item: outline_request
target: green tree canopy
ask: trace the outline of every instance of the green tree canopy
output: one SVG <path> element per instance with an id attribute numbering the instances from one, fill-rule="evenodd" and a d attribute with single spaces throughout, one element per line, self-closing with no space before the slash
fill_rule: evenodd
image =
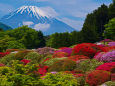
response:
<path id="1" fill-rule="evenodd" d="M 115 40 L 115 18 L 114 18 L 110 20 L 108 24 L 105 25 L 105 28 L 107 29 L 105 29 L 103 34 L 105 38 L 111 39 Z"/>
<path id="2" fill-rule="evenodd" d="M 17 38 L 15 39 L 17 40 L 21 43 L 24 44 L 25 47 L 29 49 L 41 47 L 40 46 L 42 45 L 43 46 L 45 45 L 44 42 L 44 41 L 43 37 L 44 39 L 42 32 L 41 31 L 37 31 L 33 29 L 28 27 L 29 26 L 21 26 L 23 27 L 19 27 L 12 30 L 7 31 L 7 34 L 11 37 Z M 41 44 L 43 43 L 44 44 L 44 45 L 43 45 Z"/>

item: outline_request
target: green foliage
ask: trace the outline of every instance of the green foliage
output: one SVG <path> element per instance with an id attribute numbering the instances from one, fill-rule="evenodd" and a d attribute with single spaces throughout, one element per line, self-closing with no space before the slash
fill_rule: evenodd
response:
<path id="1" fill-rule="evenodd" d="M 78 44 L 82 42 L 83 40 L 83 36 L 81 32 L 74 31 L 70 33 L 71 41 L 72 45 Z"/>
<path id="2" fill-rule="evenodd" d="M 0 79 L 1 83 L 0 81 L 0 86 L 42 86 L 39 82 L 39 74 L 35 74 L 34 71 L 37 71 L 37 67 L 35 66 L 38 66 L 34 64 L 32 65 L 24 65 L 19 62 L 20 61 L 15 60 L 13 61 L 12 62 L 11 67 L 7 67 L 3 66 L 5 67 L 0 67 Z"/>
<path id="3" fill-rule="evenodd" d="M 78 85 L 77 81 L 73 75 L 64 73 L 63 72 L 59 72 L 55 74 L 49 73 L 47 73 L 46 76 L 42 77 L 44 78 L 39 81 L 43 82 L 44 86 L 78 86 Z"/>
<path id="4" fill-rule="evenodd" d="M 3 51 L 5 51 L 8 47 L 8 42 L 10 41 L 14 41 L 16 39 L 12 37 L 7 36 L 9 35 L 5 35 L 2 37 L 0 37 L 0 52 Z"/>
<path id="5" fill-rule="evenodd" d="M 106 30 L 105 28 L 104 32 L 105 31 L 103 34 L 105 37 L 106 38 L 110 39 L 115 40 L 115 18 L 114 18 L 110 20 L 108 24 L 105 25 Z"/>
<path id="6" fill-rule="evenodd" d="M 25 46 L 21 43 L 20 43 L 17 41 L 8 41 L 8 45 L 7 49 L 25 49 Z"/>
<path id="7" fill-rule="evenodd" d="M 10 36 L 16 38 L 16 41 L 17 39 L 20 43 L 25 44 L 23 45 L 27 48 L 37 48 L 41 46 L 42 46 L 46 45 L 44 44 L 45 42 L 42 32 L 40 30 L 39 32 L 34 30 L 35 29 L 30 28 L 27 26 L 21 26 L 23 27 L 19 27 L 12 30 L 5 32 Z"/>
<path id="8" fill-rule="evenodd" d="M 70 46 L 71 44 L 71 38 L 68 32 L 64 32 L 66 33 L 57 33 L 50 35 L 50 38 L 47 42 L 47 46 L 55 48 L 66 47 Z"/>
<path id="9" fill-rule="evenodd" d="M 88 60 L 81 61 L 81 62 L 77 64 L 75 70 L 80 70 L 84 72 L 84 73 L 90 71 L 97 69 L 95 68 L 102 64 L 104 63 L 102 62 L 98 62 L 97 60 L 93 59 L 92 60 L 88 59 Z"/>
<path id="10" fill-rule="evenodd" d="M 15 55 L 15 53 L 9 53 L 11 54 L 7 55 L 0 59 L 0 62 L 7 65 L 12 65 L 9 63 L 13 60 L 16 60 Z"/>
<path id="11" fill-rule="evenodd" d="M 48 72 L 55 71 L 72 71 L 76 66 L 76 62 L 73 61 L 69 59 L 62 59 L 64 60 L 60 60 L 54 63 L 53 64 L 53 65 L 49 67 Z"/>

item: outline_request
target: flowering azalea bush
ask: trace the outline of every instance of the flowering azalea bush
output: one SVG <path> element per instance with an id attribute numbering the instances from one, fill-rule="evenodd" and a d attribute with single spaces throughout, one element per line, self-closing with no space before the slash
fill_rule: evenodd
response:
<path id="1" fill-rule="evenodd" d="M 68 53 L 64 52 L 55 52 L 52 57 L 54 58 L 58 58 L 67 57 L 68 55 Z"/>
<path id="2" fill-rule="evenodd" d="M 114 62 L 115 60 L 115 50 L 107 52 L 101 52 L 94 56 L 94 59 L 97 59 L 99 61 L 110 62 Z"/>
<path id="3" fill-rule="evenodd" d="M 5 56 L 11 53 L 9 52 L 0 52 L 0 58 Z"/>
<path id="4" fill-rule="evenodd" d="M 107 71 L 111 71 L 112 67 L 115 66 L 115 62 L 111 62 L 109 63 L 105 63 L 97 67 L 96 70 L 102 70 Z"/>
<path id="5" fill-rule="evenodd" d="M 93 58 L 93 56 L 97 53 L 104 51 L 104 48 L 101 46 L 95 44 L 89 43 L 81 43 L 83 44 L 79 44 L 75 46 L 74 46 L 73 50 L 73 54 L 76 55 L 76 54 L 79 55 L 83 55 L 87 56 L 91 58 Z"/>
<path id="6" fill-rule="evenodd" d="M 82 55 L 77 55 L 68 57 L 70 59 L 74 61 L 77 61 L 81 59 L 89 59 L 89 57 Z"/>
<path id="7" fill-rule="evenodd" d="M 5 64 L 0 63 L 0 67 L 5 66 Z"/>
<path id="8" fill-rule="evenodd" d="M 37 67 L 39 67 L 38 72 L 40 74 L 43 76 L 44 75 L 47 73 L 48 66 L 44 66 L 40 65 Z"/>
<path id="9" fill-rule="evenodd" d="M 24 64 L 25 65 L 29 63 L 30 62 L 32 61 L 25 59 L 24 59 L 19 62 L 23 62 Z"/>
<path id="10" fill-rule="evenodd" d="M 110 72 L 99 70 L 95 70 L 90 72 L 89 72 L 86 77 L 86 82 L 91 86 L 95 86 L 100 85 L 105 82 L 110 80 Z"/>
<path id="11" fill-rule="evenodd" d="M 64 47 L 63 48 L 59 48 L 62 50 L 58 50 L 54 51 L 57 53 L 58 52 L 64 52 L 68 54 L 69 57 L 72 53 L 72 48 Z"/>
<path id="12" fill-rule="evenodd" d="M 108 46 L 115 46 L 115 42 L 110 42 L 109 41 Z"/>
<path id="13" fill-rule="evenodd" d="M 45 55 L 49 54 L 53 54 L 55 50 L 56 49 L 54 49 L 50 47 L 46 47 L 42 48 L 39 48 L 34 51 L 38 52 L 40 54 Z"/>

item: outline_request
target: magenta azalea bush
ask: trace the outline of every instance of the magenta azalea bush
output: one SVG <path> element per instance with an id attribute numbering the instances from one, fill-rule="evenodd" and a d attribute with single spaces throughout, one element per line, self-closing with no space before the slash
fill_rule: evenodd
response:
<path id="1" fill-rule="evenodd" d="M 56 53 L 60 52 L 64 52 L 68 54 L 69 57 L 72 53 L 72 48 L 65 47 L 67 48 L 62 48 L 61 50 L 57 50 L 55 51 Z"/>

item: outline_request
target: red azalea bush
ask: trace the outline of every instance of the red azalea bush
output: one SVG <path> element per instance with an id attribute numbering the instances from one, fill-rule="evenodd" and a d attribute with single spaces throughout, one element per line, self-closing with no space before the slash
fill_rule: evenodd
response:
<path id="1" fill-rule="evenodd" d="M 77 61 L 83 59 L 89 59 L 89 57 L 82 55 L 77 55 L 68 57 L 70 59 L 74 61 Z"/>
<path id="2" fill-rule="evenodd" d="M 79 44 L 75 46 L 74 46 L 73 50 L 73 54 L 76 55 L 82 55 L 87 56 L 91 58 L 93 58 L 93 56 L 97 53 L 104 51 L 105 51 L 103 47 L 92 43 L 81 43 L 83 44 Z"/>
<path id="3" fill-rule="evenodd" d="M 110 76 L 111 76 L 110 72 L 99 70 L 95 70 L 90 72 L 86 75 L 86 82 L 91 86 L 95 86 L 100 85 L 105 82 L 110 80 L 111 79 Z"/>
<path id="4" fill-rule="evenodd" d="M 11 53 L 9 52 L 0 52 L 0 58 L 5 56 Z"/>
<path id="5" fill-rule="evenodd" d="M 43 76 L 47 73 L 48 66 L 44 66 L 40 65 L 37 67 L 39 67 L 38 72 L 40 74 Z"/>
<path id="6" fill-rule="evenodd" d="M 30 62 L 32 61 L 25 59 L 24 59 L 20 61 L 24 63 L 24 65 L 25 65 L 29 63 Z"/>
<path id="7" fill-rule="evenodd" d="M 5 66 L 5 64 L 0 63 L 0 67 Z"/>
<path id="8" fill-rule="evenodd" d="M 112 47 L 103 47 L 106 52 L 113 50 L 115 50 L 115 46 L 110 46 Z"/>
<path id="9" fill-rule="evenodd" d="M 115 62 L 110 62 L 112 63 L 105 63 L 97 67 L 96 70 L 102 70 L 107 71 L 111 71 L 112 67 L 115 66 Z"/>
<path id="10" fill-rule="evenodd" d="M 53 54 L 53 58 L 58 58 L 67 57 L 68 55 L 68 53 L 64 52 L 56 52 Z"/>

